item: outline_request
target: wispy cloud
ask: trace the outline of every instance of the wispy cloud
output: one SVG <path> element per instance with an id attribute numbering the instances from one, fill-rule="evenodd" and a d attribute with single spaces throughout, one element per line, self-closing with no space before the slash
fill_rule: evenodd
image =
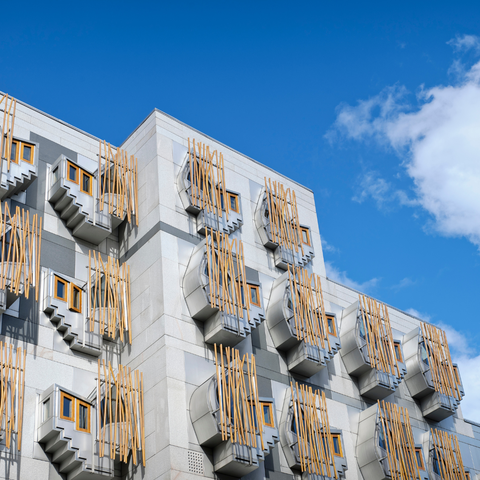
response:
<path id="1" fill-rule="evenodd" d="M 447 44 L 453 47 L 454 50 L 458 52 L 471 50 L 472 49 L 476 51 L 476 52 L 480 52 L 480 38 L 475 35 L 469 35 L 466 34 L 462 35 L 458 35 L 454 38 L 448 41 Z"/>
<path id="2" fill-rule="evenodd" d="M 398 291 L 412 286 L 416 284 L 417 282 L 408 277 L 405 277 L 396 284 L 392 286 L 392 290 Z"/>
<path id="3" fill-rule="evenodd" d="M 339 105 L 335 124 L 327 136 L 332 139 L 339 135 L 357 141 L 373 141 L 397 153 L 407 174 L 412 179 L 413 199 L 377 174 L 368 171 L 360 183 L 361 189 L 353 198 L 360 203 L 370 196 L 380 208 L 384 208 L 389 199 L 394 199 L 404 205 L 419 206 L 431 215 L 435 230 L 444 236 L 464 236 L 480 248 L 480 163 L 479 159 L 480 145 L 480 114 L 480 61 L 464 71 L 452 85 L 434 87 L 428 90 L 420 90 L 415 107 L 410 102 L 405 88 L 397 85 L 386 88 L 373 98 L 359 101 L 355 106 Z M 462 36 L 452 41 L 455 48 L 476 48 L 479 39 Z"/>
<path id="4" fill-rule="evenodd" d="M 323 236 L 321 240 L 322 246 L 322 248 L 324 252 L 337 253 L 339 253 L 339 249 L 331 244 L 327 242 L 327 241 Z"/>
<path id="5" fill-rule="evenodd" d="M 364 282 L 358 282 L 354 280 L 349 277 L 346 271 L 342 271 L 335 266 L 330 262 L 325 263 L 327 277 L 332 280 L 351 288 L 365 293 L 370 293 L 373 288 L 377 285 L 380 280 L 379 278 L 373 278 Z"/>
<path id="6" fill-rule="evenodd" d="M 407 313 L 418 319 L 422 320 L 426 322 L 430 322 L 431 317 L 428 314 L 419 312 L 418 310 L 411 308 L 410 308 L 406 310 L 406 314 Z"/>

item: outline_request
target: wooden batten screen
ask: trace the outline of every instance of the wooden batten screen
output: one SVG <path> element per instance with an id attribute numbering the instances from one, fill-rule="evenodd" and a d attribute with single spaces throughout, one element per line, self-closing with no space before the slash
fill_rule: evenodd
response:
<path id="1" fill-rule="evenodd" d="M 113 370 L 110 362 L 106 366 L 105 359 L 101 362 L 99 358 L 98 363 L 97 400 L 99 456 L 102 457 L 106 455 L 115 460 L 117 453 L 123 463 L 128 463 L 128 456 L 131 449 L 134 465 L 139 464 L 138 450 L 141 450 L 142 463 L 145 467 L 145 436 L 144 413 L 144 389 L 143 374 L 137 370 L 132 372 L 130 368 L 119 365 L 117 375 Z M 108 439 L 105 437 L 108 431 Z"/>
<path id="2" fill-rule="evenodd" d="M 331 349 L 328 331 L 328 325 L 325 311 L 323 295 L 320 277 L 315 274 L 310 275 L 306 269 L 293 267 L 289 267 L 288 271 L 290 292 L 292 301 L 297 339 L 306 341 L 312 345 L 323 348 L 327 345 L 329 352 Z"/>
<path id="3" fill-rule="evenodd" d="M 17 206 L 13 216 L 7 203 L 3 203 L 3 212 L 0 206 L 0 234 L 1 238 L 0 289 L 8 288 L 18 296 L 21 292 L 22 285 L 24 297 L 29 298 L 30 287 L 35 287 L 35 298 L 38 302 L 42 221 L 36 213 L 30 217 L 30 212 Z"/>
<path id="4" fill-rule="evenodd" d="M 7 160 L 7 170 L 11 169 L 10 168 L 12 144 L 17 100 L 7 94 L 4 94 L 0 99 L 0 108 L 3 108 L 3 118 L 0 135 L 0 160 L 5 157 Z"/>
<path id="5" fill-rule="evenodd" d="M 394 348 L 394 344 L 387 306 L 384 304 L 364 295 L 359 295 L 359 299 L 363 324 L 366 337 L 367 346 L 371 367 L 376 369 L 400 377 L 400 372 L 397 359 Z"/>
<path id="6" fill-rule="evenodd" d="M 301 471 L 332 478 L 333 477 L 338 478 L 334 460 L 334 450 L 333 439 L 330 430 L 326 401 L 324 392 L 320 392 L 304 385 L 299 385 L 296 381 L 295 388 L 291 382 L 291 388 L 293 412 L 297 435 L 300 460 Z"/>
<path id="7" fill-rule="evenodd" d="M 265 188 L 269 215 L 271 238 L 272 242 L 296 252 L 300 249 L 303 255 L 303 249 L 302 234 L 298 217 L 298 211 L 295 192 L 289 188 L 285 189 L 282 183 L 270 180 L 265 177 Z"/>
<path id="8" fill-rule="evenodd" d="M 8 449 L 10 448 L 13 430 L 17 432 L 17 450 L 21 450 L 22 431 L 24 407 L 25 377 L 26 351 L 19 347 L 14 351 L 12 346 L 0 341 L 0 362 L 1 366 L 0 387 L 0 424 L 1 428 L 5 433 L 5 442 Z"/>
<path id="9" fill-rule="evenodd" d="M 435 391 L 456 398 L 459 402 L 462 397 L 457 383 L 446 335 L 444 331 L 432 325 L 422 322 L 420 326 L 426 349 L 429 359 L 430 368 Z"/>
<path id="10" fill-rule="evenodd" d="M 431 429 L 432 440 L 434 453 L 438 462 L 438 467 L 442 480 L 468 480 L 465 471 L 459 446 L 458 438 L 453 434 L 450 435 L 446 432 L 435 429 Z"/>
<path id="11" fill-rule="evenodd" d="M 258 384 L 256 370 L 255 357 L 247 353 L 240 357 L 239 351 L 233 348 L 220 346 L 214 345 L 215 357 L 217 388 L 222 439 L 224 442 L 230 438 L 230 442 L 257 448 L 257 435 L 259 439 L 259 446 L 264 450 L 263 429 L 263 413 L 258 396 Z"/>
<path id="12" fill-rule="evenodd" d="M 138 226 L 138 160 L 131 154 L 129 158 L 127 151 L 119 148 L 112 148 L 110 144 L 104 141 L 99 143 L 99 166 L 98 193 L 100 209 L 102 211 L 106 202 L 109 213 L 123 219 L 126 214 L 129 223 L 132 223 L 132 216 L 135 216 L 136 225 Z"/>
<path id="13" fill-rule="evenodd" d="M 421 479 L 416 457 L 415 452 L 415 442 L 407 409 L 385 401 L 378 401 L 378 410 L 379 428 L 384 437 L 389 461 L 390 473 L 392 480 L 404 480 Z"/>
<path id="14" fill-rule="evenodd" d="M 89 319 L 90 331 L 94 332 L 96 312 L 98 308 L 99 333 L 102 335 L 106 334 L 115 340 L 118 328 L 120 340 L 124 342 L 124 332 L 128 331 L 128 342 L 132 343 L 131 318 L 130 272 L 130 266 L 121 263 L 108 255 L 106 263 L 103 261 L 101 255 L 95 251 L 89 251 L 89 272 L 88 291 L 91 292 Z"/>
<path id="15" fill-rule="evenodd" d="M 248 321 L 250 321 L 250 300 L 246 280 L 246 276 L 242 241 L 234 239 L 230 241 L 228 235 L 207 229 L 206 234 L 206 245 L 207 267 L 209 280 L 210 294 L 210 300 L 212 308 L 218 307 L 220 311 L 233 315 L 243 319 L 245 310 Z"/>
<path id="16" fill-rule="evenodd" d="M 201 142 L 197 142 L 193 139 L 188 138 L 188 155 L 191 190 L 191 200 L 193 205 L 208 212 L 212 212 L 221 218 L 222 214 L 222 210 L 225 210 L 227 221 L 229 213 L 229 204 L 226 191 L 223 153 L 215 151 L 211 152 L 209 146 Z"/>

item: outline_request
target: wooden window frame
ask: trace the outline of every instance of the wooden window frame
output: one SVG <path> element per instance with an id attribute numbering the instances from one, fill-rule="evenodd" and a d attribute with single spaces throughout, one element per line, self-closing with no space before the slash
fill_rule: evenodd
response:
<path id="1" fill-rule="evenodd" d="M 261 307 L 260 289 L 259 286 L 250 284 L 248 284 L 248 288 L 249 292 L 250 303 L 256 306 Z M 257 292 L 258 303 L 253 302 L 252 297 L 252 291 L 254 288 Z"/>
<path id="2" fill-rule="evenodd" d="M 67 181 L 69 181 L 78 185 L 79 183 L 79 179 L 80 175 L 79 174 L 79 167 L 73 163 L 69 161 L 67 161 L 67 172 L 66 177 Z M 72 167 L 74 168 L 76 173 L 75 178 L 75 180 L 72 180 L 69 175 L 70 171 L 70 167 Z"/>
<path id="3" fill-rule="evenodd" d="M 335 316 L 333 315 L 326 315 L 327 323 L 327 328 L 328 334 L 335 336 L 337 336 L 337 333 L 335 321 Z M 329 318 L 332 319 L 333 330 L 333 334 L 332 331 L 331 333 L 328 327 L 328 320 Z"/>
<path id="4" fill-rule="evenodd" d="M 311 241 L 309 228 L 305 227 L 300 227 L 301 233 L 302 233 L 302 237 L 301 240 L 304 245 L 311 246 Z M 307 242 L 304 241 L 304 237 L 303 233 L 306 232 Z"/>
<path id="5" fill-rule="evenodd" d="M 69 305 L 69 309 L 79 313 L 82 313 L 82 289 L 73 283 L 70 283 L 70 292 Z M 79 309 L 77 309 L 74 305 L 74 292 L 75 290 L 79 292 L 79 299 L 80 297 L 79 305 Z"/>
<path id="6" fill-rule="evenodd" d="M 421 465 L 418 465 L 418 468 L 421 470 L 425 470 L 425 466 L 423 457 L 422 448 L 420 447 L 416 447 L 415 450 L 415 452 L 420 452 L 420 454 L 419 456 L 421 461 Z M 416 453 L 415 454 L 416 456 Z"/>
<path id="7" fill-rule="evenodd" d="M 240 211 L 239 204 L 239 196 L 240 195 L 228 192 L 227 191 L 228 208 L 233 211 L 237 213 L 241 212 Z M 231 208 L 231 204 L 230 199 L 233 198 L 235 199 L 235 204 L 236 208 L 235 209 Z"/>
<path id="8" fill-rule="evenodd" d="M 265 426 L 272 427 L 270 428 L 275 428 L 275 420 L 273 414 L 273 403 L 271 402 L 260 402 L 260 403 L 262 410 L 262 424 Z M 268 406 L 270 415 L 270 418 L 272 423 L 267 423 L 265 420 L 264 410 L 264 406 Z"/>
<path id="9" fill-rule="evenodd" d="M 333 454 L 334 456 L 343 457 L 343 449 L 341 435 L 340 433 L 333 433 L 331 434 L 332 438 L 332 445 L 333 443 L 333 439 L 334 437 L 338 439 L 338 442 L 340 453 L 336 453 L 335 450 L 334 446 L 333 449 Z"/>
<path id="10" fill-rule="evenodd" d="M 21 146 L 21 142 L 18 140 L 12 139 L 12 149 L 14 143 L 16 146 L 16 152 L 15 157 L 14 159 L 10 159 L 10 162 L 17 164 L 19 163 L 19 154 Z"/>
<path id="11" fill-rule="evenodd" d="M 75 415 L 76 421 L 76 430 L 87 433 L 90 433 L 91 429 L 91 406 L 90 404 L 79 399 L 76 399 L 76 417 Z M 80 406 L 83 406 L 87 408 L 87 428 L 85 429 L 80 427 L 79 422 L 80 424 Z"/>
<path id="12" fill-rule="evenodd" d="M 20 159 L 25 162 L 29 164 L 33 165 L 34 161 L 35 149 L 35 145 L 31 144 L 27 142 L 19 142 L 21 146 L 21 152 Z M 26 160 L 23 155 L 25 146 L 31 147 L 32 151 L 31 160 Z"/>
<path id="13" fill-rule="evenodd" d="M 399 362 L 404 363 L 404 361 L 401 348 L 401 342 L 395 341 L 394 344 L 394 348 L 396 360 Z M 398 355 L 397 356 L 397 352 L 398 350 Z M 398 346 L 398 349 L 397 348 Z"/>
<path id="14" fill-rule="evenodd" d="M 92 175 L 81 169 L 80 170 L 80 177 L 79 184 L 81 192 L 88 194 L 90 196 L 92 196 L 93 184 L 93 175 Z M 90 181 L 89 186 L 89 191 L 84 190 L 83 187 L 83 178 L 84 176 L 88 177 Z"/>
<path id="15" fill-rule="evenodd" d="M 68 298 L 68 284 L 70 283 L 55 274 L 54 279 L 54 283 L 55 281 L 54 288 L 54 297 L 57 299 L 67 302 Z M 57 289 L 57 282 L 61 282 L 64 286 L 65 290 L 65 297 L 62 297 L 58 296 Z"/>
<path id="16" fill-rule="evenodd" d="M 60 409 L 60 418 L 66 420 L 71 421 L 75 421 L 75 397 L 62 391 L 61 390 Z M 63 403 L 64 397 L 72 401 L 71 406 L 72 404 L 71 413 L 71 417 L 64 416 L 63 413 Z"/>

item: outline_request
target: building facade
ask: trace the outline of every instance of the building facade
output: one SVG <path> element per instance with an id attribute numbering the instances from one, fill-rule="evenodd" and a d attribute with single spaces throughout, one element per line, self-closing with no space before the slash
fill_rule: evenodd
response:
<path id="1" fill-rule="evenodd" d="M 42 480 L 225 478 L 277 479 L 450 480 L 480 479 L 480 426 L 463 418 L 460 402 L 465 394 L 459 370 L 451 358 L 444 331 L 327 278 L 312 191 L 155 109 L 119 148 L 0 93 L 1 147 L 0 290 L 1 329 L 0 360 L 0 478 Z"/>

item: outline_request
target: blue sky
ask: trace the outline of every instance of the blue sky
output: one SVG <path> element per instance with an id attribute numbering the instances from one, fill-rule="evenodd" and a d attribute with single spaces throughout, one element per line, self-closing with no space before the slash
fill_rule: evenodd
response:
<path id="1" fill-rule="evenodd" d="M 22 14 L 2 22 L 0 89 L 30 104 L 117 145 L 156 107 L 242 152 L 282 172 L 314 190 L 329 275 L 401 309 L 415 311 L 424 318 L 451 327 L 455 355 L 472 371 L 479 366 L 480 315 L 475 305 L 480 291 L 480 199 L 474 192 L 480 192 L 480 123 L 479 76 L 475 66 L 480 59 L 479 24 L 480 5 L 476 2 L 371 2 L 367 5 L 357 2 L 117 2 L 22 2 Z M 468 409 L 469 415 L 480 421 L 480 410 Z M 469 338 L 469 350 L 465 352 L 464 339 Z M 470 396 L 480 388 L 472 383 Z"/>

